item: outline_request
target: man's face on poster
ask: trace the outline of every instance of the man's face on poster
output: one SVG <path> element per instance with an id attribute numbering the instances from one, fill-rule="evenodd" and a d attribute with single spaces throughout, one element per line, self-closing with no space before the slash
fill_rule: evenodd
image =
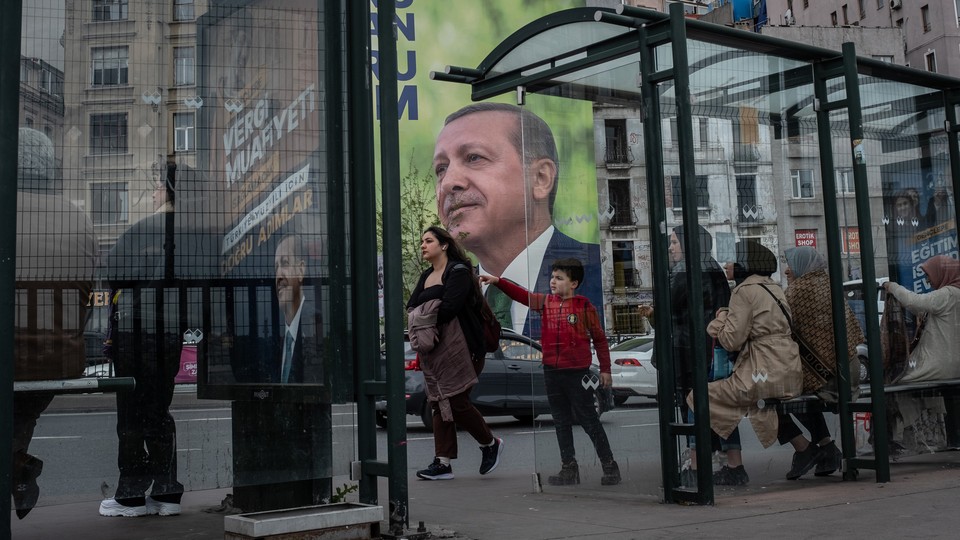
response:
<path id="1" fill-rule="evenodd" d="M 525 191 L 524 164 L 511 139 L 518 126 L 519 116 L 503 111 L 488 111 L 474 113 L 458 118 L 443 128 L 436 142 L 433 164 L 437 180 L 437 194 L 438 210 L 441 222 L 456 237 L 460 237 L 468 248 L 475 244 L 472 239 L 494 238 L 504 230 L 525 229 L 527 195 Z"/>
<path id="2" fill-rule="evenodd" d="M 278 245 L 275 255 L 275 282 L 278 299 L 281 306 L 296 306 L 302 296 L 301 289 L 305 273 L 305 261 L 296 253 L 294 237 L 287 237 Z"/>

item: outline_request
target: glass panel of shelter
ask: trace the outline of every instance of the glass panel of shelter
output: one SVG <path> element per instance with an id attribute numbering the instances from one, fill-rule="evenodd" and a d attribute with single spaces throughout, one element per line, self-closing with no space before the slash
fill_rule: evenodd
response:
<path id="1" fill-rule="evenodd" d="M 266 1 L 231 11 L 196 14 L 199 23 L 208 24 L 197 41 L 204 71 L 198 73 L 198 87 L 174 87 L 173 53 L 154 55 L 155 47 L 129 47 L 136 55 L 120 54 L 119 77 L 92 79 L 88 35 L 72 26 L 90 17 L 81 4 L 49 0 L 40 9 L 24 9 L 20 145 L 35 159 L 25 168 L 17 198 L 23 203 L 42 198 L 47 206 L 19 206 L 20 233 L 40 232 L 32 223 L 51 222 L 48 233 L 71 240 L 75 254 L 43 252 L 45 241 L 23 242 L 26 253 L 18 253 L 18 287 L 82 284 L 86 326 L 70 329 L 79 348 L 69 372 L 43 373 L 33 377 L 47 379 L 131 374 L 139 386 L 175 395 L 169 424 L 161 411 L 151 417 L 176 429 L 177 447 L 170 450 L 176 478 L 187 492 L 236 485 L 234 440 L 231 399 L 255 400 L 254 393 L 279 394 L 287 407 L 321 403 L 326 410 L 306 419 L 314 457 L 291 469 L 265 469 L 247 477 L 252 484 L 334 477 L 332 485 L 348 484 L 349 463 L 355 459 L 355 414 L 347 393 L 331 393 L 330 304 L 332 285 L 326 255 L 329 223 L 346 223 L 329 219 L 325 170 L 319 46 L 322 9 L 279 8 Z M 45 461 L 39 505 L 112 497 L 117 485 L 117 412 L 113 394 L 76 398 L 56 397 L 48 413 L 63 411 L 73 417 L 66 425 L 59 414 L 41 414 L 36 432 L 49 436 L 34 439 L 28 451 Z M 266 126 L 281 115 L 299 115 L 294 127 L 266 145 L 252 130 L 226 143 L 223 134 L 260 122 Z M 282 354 L 288 298 L 300 308 L 300 332 L 290 352 L 291 375 L 284 375 Z M 136 100 L 122 107 L 89 105 L 91 94 L 129 90 Z M 184 112 L 197 113 L 194 133 L 174 135 L 173 117 Z M 146 4 L 130 4 L 129 21 L 147 25 Z M 103 413 L 73 412 L 69 406 L 77 400 L 97 402 Z M 118 357 L 136 358 L 147 361 L 132 371 L 116 369 Z M 177 253 L 168 266 L 163 252 L 166 239 L 173 240 Z M 246 229 L 244 219 L 263 209 L 269 216 Z M 18 326 L 30 327 L 28 307 L 18 305 Z M 253 430 L 272 431 L 271 418 L 260 417 Z M 206 387 L 215 400 L 194 401 L 198 388 Z M 112 328 L 118 335 L 104 354 L 103 342 Z M 254 151 L 265 152 L 259 166 L 252 162 Z M 290 43 L 280 43 L 268 35 L 289 36 Z M 295 281 L 291 295 L 280 289 Z M 121 436 L 133 435 L 129 431 L 121 421 Z M 17 296 L 30 303 L 29 292 Z M 175 204 L 174 220 L 166 217 Z M 79 229 L 66 230 L 68 220 Z"/>

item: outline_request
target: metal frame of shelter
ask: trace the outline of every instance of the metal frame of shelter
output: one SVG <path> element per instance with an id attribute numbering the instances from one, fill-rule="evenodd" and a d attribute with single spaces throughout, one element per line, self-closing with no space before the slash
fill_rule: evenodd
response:
<path id="1" fill-rule="evenodd" d="M 386 381 L 378 375 L 380 353 L 377 296 L 376 198 L 373 93 L 377 90 L 371 77 L 370 2 L 329 2 L 328 17 L 342 31 L 326 33 L 321 39 L 329 68 L 323 75 L 327 86 L 338 91 L 325 92 L 324 107 L 344 114 L 330 114 L 325 129 L 331 133 L 343 133 L 344 137 L 327 136 L 332 198 L 338 206 L 331 214 L 339 223 L 329 257 L 337 263 L 333 271 L 344 300 L 350 294 L 353 332 L 342 335 L 353 344 L 337 343 L 338 361 L 353 361 L 358 417 L 357 444 L 358 462 L 354 470 L 360 481 L 359 501 L 378 505 L 378 476 L 388 477 L 390 532 L 399 533 L 408 522 L 406 466 L 405 416 L 391 415 L 386 459 L 378 458 L 375 401 L 385 396 L 391 409 L 403 409 L 403 319 L 387 316 Z M 400 216 L 396 39 L 380 39 L 379 75 L 380 81 L 381 185 L 383 202 L 384 240 L 385 307 L 387 313 L 399 313 L 401 285 L 399 215 Z M 16 163 L 17 155 L 20 91 L 21 1 L 6 2 L 0 14 L 0 136 L 0 156 L 4 163 Z M 16 167 L 5 167 L 0 184 L 0 214 L 3 225 L 0 244 L 0 349 L 11 359 L 14 346 L 15 275 L 17 196 Z M 0 362 L 0 442 L 0 493 L 10 492 L 13 384 L 13 360 Z M 377 15 L 380 28 L 394 28 L 396 2 L 392 0 L 379 1 Z M 10 500 L 8 496 L 0 515 L 0 537 L 10 537 Z M 349 222 L 341 220 L 347 208 Z M 356 179 L 344 186 L 345 179 Z M 348 357 L 351 347 L 355 357 Z"/>
<path id="2" fill-rule="evenodd" d="M 642 119 L 661 119 L 661 94 L 672 91 L 678 123 L 679 167 L 683 216 L 698 215 L 690 84 L 691 73 L 723 60 L 722 53 L 690 62 L 687 53 L 692 40 L 754 54 L 753 62 L 775 64 L 771 59 L 787 60 L 796 67 L 763 75 L 716 89 L 723 95 L 767 95 L 812 84 L 814 93 L 799 96 L 792 110 L 806 108 L 816 122 L 823 193 L 836 193 L 831 129 L 847 131 L 854 155 L 856 142 L 864 139 L 864 122 L 897 115 L 871 103 L 871 116 L 865 115 L 860 93 L 866 83 L 902 84 L 922 91 L 906 98 L 912 104 L 944 109 L 944 128 L 949 148 L 949 173 L 954 193 L 960 192 L 960 156 L 957 119 L 960 102 L 960 80 L 856 56 L 853 44 L 843 44 L 842 53 L 685 18 L 682 4 L 671 4 L 669 14 L 627 6 L 614 10 L 580 8 L 559 12 L 534 21 L 503 41 L 475 68 L 451 66 L 430 75 L 436 80 L 470 84 L 474 102 L 515 91 L 520 105 L 526 93 L 544 93 L 582 99 L 607 99 L 641 108 Z M 694 435 L 703 440 L 710 438 L 706 365 L 694 362 L 695 423 L 676 422 L 673 400 L 660 400 L 660 440 L 664 499 L 671 502 L 713 504 L 714 498 L 709 452 L 697 454 L 699 492 L 679 486 L 678 436 Z M 654 327 L 660 342 L 671 343 L 670 294 L 661 121 L 643 121 L 654 302 L 659 308 Z M 855 458 L 850 387 L 840 385 L 839 413 L 845 462 L 844 479 L 856 479 L 859 468 L 875 469 L 877 482 L 889 482 L 890 474 L 877 307 L 874 302 L 865 302 L 867 343 L 870 351 L 870 376 L 873 398 L 867 410 L 873 412 L 874 458 Z M 574 90 L 559 90 L 579 74 L 600 72 L 604 66 L 637 57 L 638 92 L 580 82 Z M 827 240 L 835 344 L 846 344 L 840 236 L 829 234 Z M 875 298 L 874 243 L 870 227 L 860 227 L 863 298 Z M 856 211 L 859 223 L 872 223 L 866 163 L 853 155 Z M 661 388 L 672 387 L 674 376 L 669 347 L 657 347 L 658 383 Z M 693 357 L 705 357 L 703 312 L 691 310 Z M 683 220 L 685 260 L 701 260 L 694 219 Z M 839 231 L 838 205 L 835 197 L 822 198 L 826 231 Z M 701 282 L 687 272 L 687 286 L 693 298 L 701 297 Z M 837 346 L 838 373 L 847 369 L 843 345 Z M 837 125 L 839 116 L 845 116 L 842 127 Z M 926 109 L 912 113 L 925 117 Z"/>

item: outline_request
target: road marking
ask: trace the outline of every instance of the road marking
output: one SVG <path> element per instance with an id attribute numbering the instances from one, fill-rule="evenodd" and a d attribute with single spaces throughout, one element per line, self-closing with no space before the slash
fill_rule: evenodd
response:
<path id="1" fill-rule="evenodd" d="M 659 423 L 648 423 L 646 424 L 625 425 L 621 426 L 621 428 L 642 427 L 646 427 L 659 426 Z"/>
<path id="2" fill-rule="evenodd" d="M 177 449 L 177 452 L 187 452 L 198 451 L 202 451 L 202 448 L 186 448 L 184 449 Z"/>
<path id="3" fill-rule="evenodd" d="M 178 423 L 194 422 L 205 421 L 222 421 L 231 420 L 231 417 L 211 417 L 209 418 L 182 419 L 174 420 Z"/>
<path id="4" fill-rule="evenodd" d="M 31 438 L 34 440 L 44 440 L 65 439 L 79 439 L 84 438 L 81 436 L 36 436 Z"/>

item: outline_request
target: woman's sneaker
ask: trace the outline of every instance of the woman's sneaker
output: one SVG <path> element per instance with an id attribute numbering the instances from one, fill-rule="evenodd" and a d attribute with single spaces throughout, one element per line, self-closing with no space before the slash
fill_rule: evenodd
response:
<path id="1" fill-rule="evenodd" d="M 503 442 L 501 438 L 494 438 L 493 444 L 486 446 L 481 446 L 482 457 L 479 472 L 482 475 L 490 473 L 498 466 L 503 449 Z"/>
<path id="2" fill-rule="evenodd" d="M 178 503 L 160 501 L 148 496 L 146 498 L 146 511 L 148 515 L 171 516 L 179 515 L 181 512 L 181 505 Z"/>
<path id="3" fill-rule="evenodd" d="M 141 517 L 147 515 L 147 509 L 146 504 L 133 506 L 120 503 L 113 498 L 102 500 L 99 509 L 99 515 L 106 517 Z"/>
<path id="4" fill-rule="evenodd" d="M 734 486 L 746 486 L 749 482 L 749 478 L 743 465 L 733 468 L 728 466 L 724 466 L 718 471 L 713 474 L 713 481 L 715 485 Z"/>
<path id="5" fill-rule="evenodd" d="M 815 472 L 815 476 L 828 476 L 841 468 L 843 459 L 842 451 L 836 445 L 834 440 L 822 447 L 823 452 L 816 466 Z"/>
<path id="6" fill-rule="evenodd" d="M 449 480 L 454 478 L 452 471 L 452 467 L 448 464 L 442 464 L 438 458 L 435 458 L 433 462 L 425 469 L 421 470 L 416 473 L 416 476 L 422 479 L 429 480 Z"/>

